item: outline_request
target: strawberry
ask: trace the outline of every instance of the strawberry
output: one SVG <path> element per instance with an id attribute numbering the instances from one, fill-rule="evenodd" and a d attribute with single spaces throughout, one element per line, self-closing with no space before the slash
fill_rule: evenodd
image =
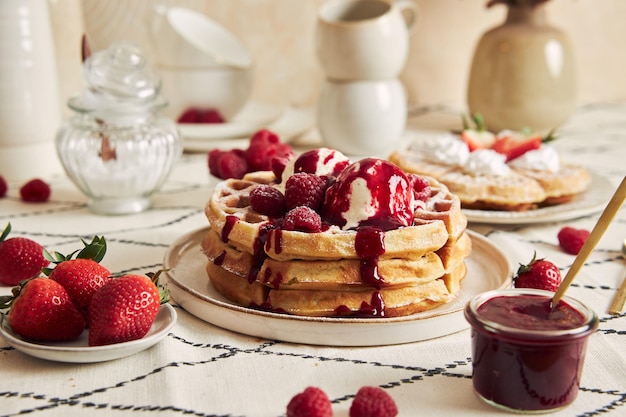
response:
<path id="1" fill-rule="evenodd" d="M 8 315 L 8 322 L 14 332 L 25 338 L 37 341 L 47 342 L 52 341 L 70 341 L 76 339 L 83 331 L 85 327 L 85 320 L 71 301 L 69 295 L 63 286 L 57 282 L 45 277 L 39 277 L 23 282 L 21 286 L 13 288 L 13 296 L 0 297 L 0 308 L 10 308 Z"/>
<path id="2" fill-rule="evenodd" d="M 104 238 L 95 236 L 90 244 L 83 241 L 85 247 L 79 252 L 76 251 L 71 254 L 66 256 L 56 252 L 52 254 L 46 251 L 43 252 L 47 259 L 56 264 L 55 268 L 44 268 L 43 272 L 51 279 L 60 283 L 67 291 L 72 301 L 88 323 L 88 317 L 89 305 L 93 296 L 97 290 L 105 284 L 110 278 L 111 273 L 107 268 L 99 264 L 106 252 L 106 242 Z M 72 259 L 75 253 L 77 258 Z"/>
<path id="3" fill-rule="evenodd" d="M 528 265 L 520 264 L 519 268 L 514 279 L 514 286 L 517 288 L 528 288 L 541 289 L 554 292 L 556 291 L 561 282 L 561 273 L 558 267 L 551 262 L 544 259 L 536 259 L 536 252 Z"/>
<path id="4" fill-rule="evenodd" d="M 161 304 L 161 296 L 156 283 L 159 273 L 155 273 L 150 277 L 139 275 L 126 275 L 108 280 L 93 296 L 89 309 L 89 346 L 95 346 L 106 345 L 125 342 L 142 338 L 146 335 L 155 320 Z"/>
<path id="5" fill-rule="evenodd" d="M 577 229 L 569 226 L 565 226 L 558 232 L 557 236 L 559 243 L 560 247 L 566 252 L 573 255 L 577 255 L 579 253 L 590 234 L 589 230 L 581 229 Z"/>
<path id="6" fill-rule="evenodd" d="M 471 117 L 475 127 L 471 127 L 465 118 L 463 118 L 463 129 L 461 133 L 461 139 L 467 144 L 470 151 L 489 148 L 495 143 L 495 136 L 492 132 L 488 131 L 481 115 L 477 113 Z"/>
<path id="7" fill-rule="evenodd" d="M 217 109 L 206 109 L 194 107 L 191 107 L 187 109 L 178 117 L 177 122 L 180 123 L 193 123 L 197 124 L 208 123 L 224 123 L 225 119 Z"/>
<path id="8" fill-rule="evenodd" d="M 519 157 L 529 151 L 539 149 L 543 143 L 546 143 L 555 139 L 555 135 L 552 131 L 545 137 L 524 130 L 522 131 L 514 131 L 506 130 L 499 133 L 498 134 L 495 142 L 492 147 L 493 150 L 506 156 L 506 161 L 509 161 Z"/>
<path id="9" fill-rule="evenodd" d="M 11 231 L 11 225 L 9 222 L 0 237 L 0 284 L 9 285 L 17 285 L 22 281 L 40 275 L 42 268 L 46 267 L 49 263 L 44 257 L 43 253 L 44 249 L 40 244 L 30 239 L 23 237 L 16 237 L 5 239 Z"/>

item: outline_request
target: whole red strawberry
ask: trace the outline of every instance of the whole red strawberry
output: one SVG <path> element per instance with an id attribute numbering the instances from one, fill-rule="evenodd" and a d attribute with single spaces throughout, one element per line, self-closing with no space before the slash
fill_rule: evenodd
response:
<path id="1" fill-rule="evenodd" d="M 516 275 L 514 278 L 514 286 L 517 288 L 529 288 L 540 289 L 555 292 L 562 281 L 561 273 L 558 267 L 551 262 L 544 259 L 536 259 L 536 252 L 528 265 L 520 264 Z"/>
<path id="2" fill-rule="evenodd" d="M 14 287 L 13 296 L 0 297 L 0 308 L 9 307 L 8 322 L 14 332 L 25 338 L 37 341 L 70 341 L 76 339 L 83 331 L 85 327 L 85 320 L 71 301 L 66 290 L 57 282 L 45 277 L 39 277 L 24 282 L 20 287 Z"/>
<path id="3" fill-rule="evenodd" d="M 46 267 L 49 263 L 44 257 L 43 252 L 43 247 L 38 243 L 30 239 L 23 237 L 16 237 L 5 239 L 11 231 L 11 224 L 9 223 L 0 236 L 0 284 L 9 285 L 17 285 L 22 281 L 40 275 L 42 268 Z"/>
<path id="4" fill-rule="evenodd" d="M 52 254 L 45 252 L 45 257 L 57 265 L 53 268 L 44 268 L 44 272 L 52 279 L 60 283 L 67 291 L 72 301 L 81 313 L 87 322 L 89 321 L 89 305 L 94 294 L 101 287 L 110 279 L 111 272 L 99 263 L 103 258 L 106 252 L 106 242 L 104 237 L 95 236 L 90 244 L 83 241 L 85 246 L 81 251 L 76 254 L 76 259 L 71 259 L 75 252 L 67 256 L 57 253 Z"/>
<path id="5" fill-rule="evenodd" d="M 316 387 L 307 387 L 304 391 L 294 396 L 287 405 L 286 417 L 332 417 L 332 408 L 330 400 L 324 391 Z"/>
<path id="6" fill-rule="evenodd" d="M 150 277 L 139 275 L 126 275 L 108 280 L 93 296 L 89 309 L 89 346 L 107 345 L 140 339 L 146 335 L 153 323 L 158 313 L 161 304 L 159 289 Z M 152 279 L 158 279 L 158 273 Z"/>
<path id="7" fill-rule="evenodd" d="M 589 230 L 582 229 L 578 229 L 568 226 L 561 229 L 558 233 L 557 237 L 560 245 L 563 250 L 568 253 L 573 255 L 577 255 L 580 251 L 590 234 Z"/>

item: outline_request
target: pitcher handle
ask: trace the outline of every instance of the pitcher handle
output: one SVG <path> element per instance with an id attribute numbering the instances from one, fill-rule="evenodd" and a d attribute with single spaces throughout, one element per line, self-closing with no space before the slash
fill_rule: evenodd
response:
<path id="1" fill-rule="evenodd" d="M 405 21 L 406 26 L 409 33 L 412 33 L 417 25 L 420 16 L 419 9 L 417 5 L 414 0 L 395 0 L 394 4 L 399 10 L 401 14 Z"/>

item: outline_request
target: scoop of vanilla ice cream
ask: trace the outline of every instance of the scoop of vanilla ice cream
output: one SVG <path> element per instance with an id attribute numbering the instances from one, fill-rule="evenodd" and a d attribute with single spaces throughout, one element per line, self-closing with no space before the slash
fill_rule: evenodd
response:
<path id="1" fill-rule="evenodd" d="M 285 190 L 285 185 L 288 178 L 295 173 L 304 172 L 314 174 L 320 176 L 336 176 L 348 166 L 351 162 L 348 157 L 336 150 L 322 147 L 305 152 L 290 160 L 285 167 L 281 176 L 281 181 L 276 186 L 283 194 Z"/>
<path id="2" fill-rule="evenodd" d="M 354 229 L 360 226 L 372 226 L 385 230 L 395 229 L 399 227 L 412 225 L 413 220 L 414 195 L 409 181 L 405 174 L 395 165 L 385 160 L 376 158 L 366 158 L 351 165 L 341 172 L 334 183 L 327 190 L 322 212 L 324 219 L 332 224 L 339 226 L 344 230 Z"/>

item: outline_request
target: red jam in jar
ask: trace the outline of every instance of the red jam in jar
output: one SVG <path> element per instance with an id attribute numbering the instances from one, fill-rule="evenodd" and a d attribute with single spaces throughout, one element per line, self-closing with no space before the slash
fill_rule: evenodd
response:
<path id="1" fill-rule="evenodd" d="M 597 314 L 581 303 L 569 297 L 564 297 L 554 309 L 550 308 L 553 293 L 541 290 L 509 289 L 480 294 L 468 303 L 465 310 L 465 316 L 471 327 L 473 378 L 474 389 L 480 398 L 492 405 L 510 411 L 533 413 L 551 412 L 569 406 L 577 396 L 580 382 L 588 337 L 598 328 Z"/>

